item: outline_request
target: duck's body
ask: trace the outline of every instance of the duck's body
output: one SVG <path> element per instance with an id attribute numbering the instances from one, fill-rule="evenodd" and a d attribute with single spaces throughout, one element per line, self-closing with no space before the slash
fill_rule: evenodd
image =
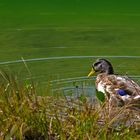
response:
<path id="1" fill-rule="evenodd" d="M 132 80 L 129 78 L 125 76 L 115 75 L 113 69 L 113 68 L 110 62 L 104 59 L 98 59 L 92 66 L 92 70 L 89 75 L 89 76 L 94 73 L 93 72 L 97 73 L 96 81 L 95 84 L 97 91 L 100 91 L 105 94 L 112 103 L 117 105 L 121 105 L 121 106 L 130 101 L 135 99 L 140 98 L 140 86 Z"/>

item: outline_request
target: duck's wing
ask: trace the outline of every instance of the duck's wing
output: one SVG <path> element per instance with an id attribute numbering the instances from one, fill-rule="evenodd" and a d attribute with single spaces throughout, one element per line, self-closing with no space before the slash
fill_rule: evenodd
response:
<path id="1" fill-rule="evenodd" d="M 126 103 L 133 101 L 140 100 L 140 86 L 132 80 L 129 78 L 125 76 L 125 77 L 117 75 L 109 75 L 105 74 L 101 74 L 97 76 L 96 81 L 96 88 L 97 90 L 102 92 L 105 93 L 106 97 L 109 99 L 110 105 L 114 105 L 121 106 L 125 104 Z"/>
<path id="2" fill-rule="evenodd" d="M 105 74 L 101 74 L 97 76 L 96 81 L 96 86 L 97 90 L 102 92 L 105 93 L 113 94 L 117 94 L 121 96 L 128 95 L 132 97 L 134 97 L 138 95 L 140 95 L 140 86 L 135 82 L 129 78 L 125 76 L 125 77 L 117 75 L 109 75 Z"/>
<path id="3" fill-rule="evenodd" d="M 121 96 L 127 95 L 135 97 L 136 96 L 140 95 L 140 86 L 135 82 L 131 79 L 125 76 L 123 77 L 124 76 L 114 75 L 108 75 L 107 78 L 108 82 L 114 87 L 112 87 L 116 92 L 117 93 Z"/>

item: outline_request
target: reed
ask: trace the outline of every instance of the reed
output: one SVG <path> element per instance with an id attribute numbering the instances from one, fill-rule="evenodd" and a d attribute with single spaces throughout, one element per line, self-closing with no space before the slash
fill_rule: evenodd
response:
<path id="1" fill-rule="evenodd" d="M 16 140 L 27 140 L 31 139 L 42 140 L 80 140 L 93 140 L 91 139 L 100 140 L 104 140 L 111 139 L 116 140 L 120 139 L 124 140 L 129 139 L 140 139 L 139 131 L 140 127 L 140 120 L 139 115 L 140 115 L 138 110 L 130 109 L 130 106 L 126 106 L 119 108 L 113 108 L 110 115 L 109 113 L 106 102 L 102 103 L 97 102 L 90 102 L 87 97 L 84 96 L 80 98 L 75 99 L 62 96 L 59 97 L 47 95 L 45 96 L 37 96 L 36 89 L 34 82 L 32 80 L 30 83 L 26 84 L 20 81 L 19 81 L 17 77 L 2 71 L 0 73 L 0 117 L 0 139 L 3 139 L 7 140 L 11 139 Z"/>

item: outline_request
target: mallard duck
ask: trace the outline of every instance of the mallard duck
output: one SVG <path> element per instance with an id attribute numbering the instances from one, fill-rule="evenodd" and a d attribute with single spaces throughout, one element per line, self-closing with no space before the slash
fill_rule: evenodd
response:
<path id="1" fill-rule="evenodd" d="M 131 100 L 135 100 L 140 99 L 140 86 L 131 79 L 126 76 L 122 76 L 114 74 L 114 71 L 112 65 L 108 60 L 104 59 L 97 59 L 92 65 L 92 69 L 88 76 L 89 77 L 95 73 L 96 73 L 97 77 L 96 76 L 95 86 L 97 90 L 105 94 L 105 97 L 107 97 L 111 103 L 112 104 L 119 106 L 122 106 L 127 103 L 131 101 Z"/>

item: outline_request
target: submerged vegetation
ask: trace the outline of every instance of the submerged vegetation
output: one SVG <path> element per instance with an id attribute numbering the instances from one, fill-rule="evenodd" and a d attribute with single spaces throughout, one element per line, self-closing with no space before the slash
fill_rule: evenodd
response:
<path id="1" fill-rule="evenodd" d="M 95 140 L 104 139 L 140 139 L 139 130 L 140 126 L 139 110 L 132 110 L 130 106 L 125 106 L 121 108 L 113 108 L 110 115 L 107 107 L 107 103 L 100 103 L 94 99 L 94 103 L 86 97 L 82 96 L 76 99 L 64 97 L 44 96 L 37 96 L 36 91 L 35 85 L 32 80 L 29 84 L 25 84 L 19 81 L 18 78 L 10 74 L 1 71 L 0 78 L 1 83 L 0 88 L 0 139 L 4 139 L 7 140 L 11 139 L 30 140 L 30 139 L 43 140 L 47 139 L 50 140 L 65 140 L 82 139 L 86 140 L 97 139 Z"/>

